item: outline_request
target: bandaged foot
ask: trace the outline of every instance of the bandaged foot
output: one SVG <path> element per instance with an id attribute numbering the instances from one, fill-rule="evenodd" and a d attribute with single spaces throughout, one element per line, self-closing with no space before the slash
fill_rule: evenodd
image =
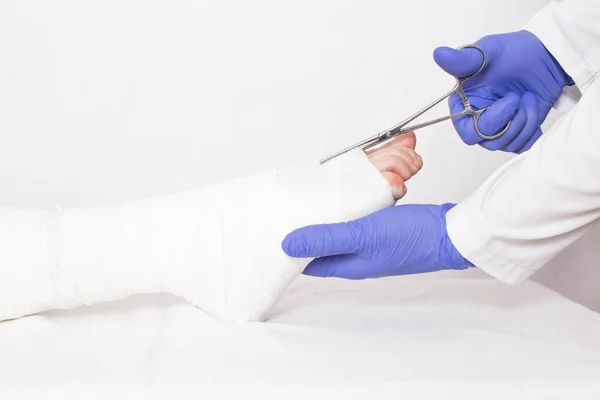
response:
<path id="1" fill-rule="evenodd" d="M 260 321 L 290 284 L 303 270 L 310 260 L 290 259 L 281 249 L 281 240 L 292 230 L 306 225 L 339 222 L 357 218 L 392 205 L 405 193 L 404 183 L 422 167 L 422 160 L 414 151 L 414 135 L 409 134 L 367 154 L 358 149 L 321 165 L 317 163 L 273 170 L 243 178 L 180 193 L 122 204 L 87 208 L 44 210 L 0 208 L 0 320 L 12 319 L 53 309 L 70 309 L 78 306 L 121 299 L 134 294 L 168 292 L 182 297 L 212 316 L 225 321 Z"/>

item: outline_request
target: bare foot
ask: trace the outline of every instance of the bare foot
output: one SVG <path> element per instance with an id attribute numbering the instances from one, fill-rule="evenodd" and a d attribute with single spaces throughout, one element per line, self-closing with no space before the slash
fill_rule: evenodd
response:
<path id="1" fill-rule="evenodd" d="M 423 160 L 415 151 L 416 141 L 416 137 L 413 131 L 399 136 L 376 148 L 367 150 L 366 153 L 369 159 L 379 170 L 392 188 L 394 198 L 397 200 L 401 199 L 406 193 L 407 189 L 405 183 L 421 169 L 423 165 Z"/>

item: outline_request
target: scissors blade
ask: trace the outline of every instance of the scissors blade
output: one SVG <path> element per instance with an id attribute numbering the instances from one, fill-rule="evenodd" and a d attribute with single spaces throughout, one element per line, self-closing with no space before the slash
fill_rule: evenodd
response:
<path id="1" fill-rule="evenodd" d="M 465 109 L 464 111 L 432 120 L 406 127 L 405 124 L 399 124 L 392 128 L 355 144 L 337 152 L 321 160 L 320 165 L 334 158 L 360 147 L 364 150 L 367 150 L 391 139 L 406 133 L 418 130 L 450 119 L 469 114 Z"/>
<path id="2" fill-rule="evenodd" d="M 445 121 L 456 117 L 461 116 L 468 114 L 468 112 L 465 111 L 458 113 L 447 116 L 441 117 L 436 119 L 406 127 L 402 125 L 397 126 L 387 131 L 382 132 L 378 136 L 378 140 L 367 144 L 363 146 L 363 150 L 367 150 L 377 145 L 387 141 L 403 134 L 415 131 L 419 129 Z"/>
<path id="3" fill-rule="evenodd" d="M 397 136 L 401 134 L 420 129 L 454 118 L 460 116 L 467 115 L 468 113 L 467 111 L 463 111 L 458 113 L 442 117 L 421 123 L 406 127 L 407 126 L 400 126 L 399 129 L 397 128 L 390 130 L 390 138 Z"/>
<path id="4" fill-rule="evenodd" d="M 337 152 L 321 160 L 320 165 L 334 158 L 353 150 L 360 147 L 364 148 L 366 146 L 372 147 L 373 146 L 380 142 L 380 134 L 378 134 L 355 144 Z"/>

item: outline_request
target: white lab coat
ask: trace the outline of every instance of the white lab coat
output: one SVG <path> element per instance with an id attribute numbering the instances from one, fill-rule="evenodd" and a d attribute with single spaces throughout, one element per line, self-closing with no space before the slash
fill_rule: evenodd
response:
<path id="1" fill-rule="evenodd" d="M 600 0 L 568 0 L 560 3 L 553 2 L 533 17 L 524 28 L 537 36 L 572 78 L 580 92 L 580 96 L 567 111 L 536 143 L 529 151 L 510 160 L 489 177 L 478 189 L 447 214 L 448 235 L 461 254 L 481 269 L 494 277 L 511 284 L 522 282 L 593 227 L 600 219 L 600 129 L 598 125 L 600 111 Z M 556 106 L 564 108 L 570 96 L 565 92 Z"/>

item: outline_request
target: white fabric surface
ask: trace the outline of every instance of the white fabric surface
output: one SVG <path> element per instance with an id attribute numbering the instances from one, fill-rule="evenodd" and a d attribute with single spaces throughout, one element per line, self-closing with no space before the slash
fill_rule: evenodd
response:
<path id="1" fill-rule="evenodd" d="M 121 204 L 94 207 L 51 210 L 0 208 L 0 321 L 57 308 L 65 309 L 119 299 L 136 294 L 167 292 L 184 298 L 214 317 L 229 321 L 261 320 L 289 285 L 302 271 L 311 259 L 291 259 L 281 250 L 281 242 L 292 230 L 311 224 L 341 222 L 357 218 L 394 204 L 391 187 L 361 149 L 357 149 L 322 165 L 317 162 L 289 166 L 183 192 Z"/>
<path id="2" fill-rule="evenodd" d="M 474 192 L 447 214 L 449 236 L 461 254 L 487 273 L 508 283 L 521 283 L 596 225 L 600 218 L 600 136 L 597 119 L 600 108 L 600 23 L 600 0 L 567 0 L 562 2 L 553 2 L 530 20 L 524 27 L 539 38 L 573 79 L 582 96 L 566 91 L 558 107 L 564 114 L 536 143 L 531 150 L 512 159 L 496 171 Z"/>
<path id="3" fill-rule="evenodd" d="M 600 316 L 534 283 L 511 286 L 489 279 L 468 280 L 426 275 L 364 281 L 319 280 L 303 277 L 294 282 L 264 323 L 220 323 L 187 303 L 166 295 L 140 296 L 71 311 L 54 311 L 0 324 L 0 399 L 43 393 L 43 398 L 66 398 L 67 394 L 79 394 L 86 398 L 179 398 L 303 398 L 307 399 L 360 398 L 421 398 L 466 399 L 524 398 L 531 399 L 583 399 L 600 397 Z"/>

